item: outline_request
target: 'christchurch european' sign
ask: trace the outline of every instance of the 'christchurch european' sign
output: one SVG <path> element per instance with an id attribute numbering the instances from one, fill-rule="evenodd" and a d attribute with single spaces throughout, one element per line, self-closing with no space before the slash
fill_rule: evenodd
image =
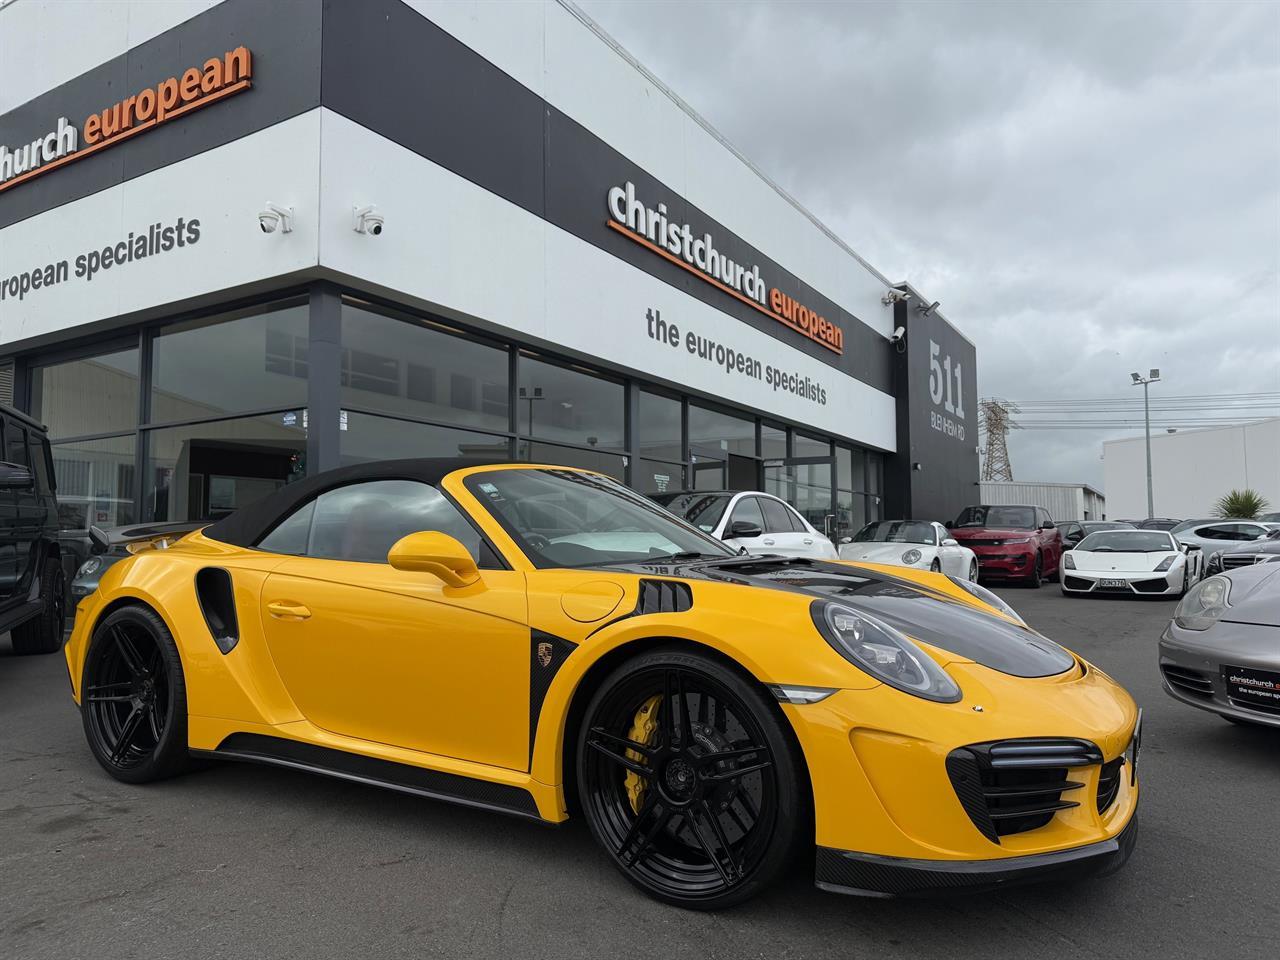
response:
<path id="1" fill-rule="evenodd" d="M 774 286 L 770 288 L 762 276 L 758 265 L 738 263 L 717 249 L 709 232 L 696 237 L 689 224 L 670 220 L 664 202 L 651 207 L 639 200 L 633 182 L 610 189 L 606 200 L 610 217 L 607 226 L 756 310 L 838 354 L 843 352 L 843 330 Z"/>

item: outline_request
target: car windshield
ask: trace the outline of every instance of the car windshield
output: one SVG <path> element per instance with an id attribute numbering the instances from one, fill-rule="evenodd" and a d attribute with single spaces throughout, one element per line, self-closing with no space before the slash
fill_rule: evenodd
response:
<path id="1" fill-rule="evenodd" d="M 1097 521 L 1093 522 L 1082 522 L 1082 526 L 1086 533 L 1091 533 L 1103 531 L 1122 530 L 1131 530 L 1136 529 L 1133 524 L 1125 522 L 1106 522 Z"/>
<path id="2" fill-rule="evenodd" d="M 539 567 L 588 567 L 602 564 L 704 556 L 721 557 L 737 556 L 737 551 L 707 535 L 614 480 L 601 475 L 556 469 L 512 469 L 473 474 L 465 480 L 467 488 L 495 517 L 525 553 Z"/>
<path id="3" fill-rule="evenodd" d="M 1199 519 L 1185 520 L 1172 527 L 1169 532 L 1176 534 L 1180 533 L 1202 524 L 1207 524 L 1217 522 L 1215 519 L 1209 518 L 1204 519 Z"/>
<path id="4" fill-rule="evenodd" d="M 931 523 L 912 521 L 883 521 L 866 524 L 853 539 L 857 543 L 873 542 L 911 543 L 933 545 L 937 543 L 934 529 Z"/>
<path id="5" fill-rule="evenodd" d="M 1030 507 L 995 505 L 997 506 L 971 506 L 964 509 L 957 518 L 953 526 L 958 527 L 998 527 L 1028 529 L 1033 529 L 1037 527 L 1034 508 Z"/>
<path id="6" fill-rule="evenodd" d="M 1172 538 L 1166 532 L 1133 530 L 1095 532 L 1083 539 L 1075 549 L 1086 552 L 1140 553 L 1173 551 L 1177 549 Z"/>
<path id="7" fill-rule="evenodd" d="M 675 515 L 698 527 L 702 531 L 709 533 L 715 530 L 732 498 L 733 494 L 725 492 L 710 493 L 692 492 L 657 495 L 651 498 Z"/>

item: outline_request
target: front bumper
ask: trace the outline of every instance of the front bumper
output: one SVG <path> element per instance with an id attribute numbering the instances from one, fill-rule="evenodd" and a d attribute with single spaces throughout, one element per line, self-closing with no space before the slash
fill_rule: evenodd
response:
<path id="1" fill-rule="evenodd" d="M 1176 596 L 1182 592 L 1183 568 L 1162 572 L 1127 572 L 1119 571 L 1106 573 L 1094 571 L 1082 571 L 1063 567 L 1061 571 L 1061 586 L 1065 593 L 1093 593 L 1119 595 Z M 1118 588 L 1099 586 L 1102 579 L 1111 579 L 1123 581 L 1125 586 Z"/>
<path id="2" fill-rule="evenodd" d="M 1013 577 L 1020 578 L 1030 576 L 1034 566 L 1035 552 L 1025 544 L 971 547 L 974 552 L 979 565 L 979 575 L 985 577 Z"/>
<path id="3" fill-rule="evenodd" d="M 815 882 L 819 888 L 829 892 L 872 897 L 907 897 L 946 893 L 978 893 L 1029 883 L 1051 881 L 1075 881 L 1108 875 L 1119 870 L 1131 855 L 1137 836 L 1136 811 L 1123 830 L 1115 837 L 1079 847 L 1046 853 L 990 860 L 949 861 L 895 858 L 822 847 L 817 848 Z"/>
<path id="4" fill-rule="evenodd" d="M 1208 631 L 1188 631 L 1171 622 L 1162 635 L 1159 644 L 1159 663 L 1163 689 L 1172 698 L 1193 707 L 1251 723 L 1280 728 L 1280 711 L 1242 702 L 1231 696 L 1224 674 L 1225 667 L 1240 667 L 1250 670 L 1280 672 L 1280 659 L 1276 653 L 1276 642 L 1280 634 L 1280 628 L 1220 621 Z"/>

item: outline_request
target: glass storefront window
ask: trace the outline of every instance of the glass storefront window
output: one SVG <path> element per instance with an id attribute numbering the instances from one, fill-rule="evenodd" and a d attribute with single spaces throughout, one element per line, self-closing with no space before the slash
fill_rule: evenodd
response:
<path id="1" fill-rule="evenodd" d="M 344 303 L 342 310 L 342 344 L 341 403 L 346 406 L 456 424 L 460 427 L 505 431 L 510 429 L 508 351 L 415 322 Z"/>
<path id="2" fill-rule="evenodd" d="M 161 328 L 153 342 L 150 423 L 190 420 L 255 409 L 302 407 L 307 399 L 308 308 L 305 303 L 276 309 L 269 309 L 232 319 L 213 318 Z"/>
<path id="3" fill-rule="evenodd" d="M 682 444 L 681 401 L 641 390 L 639 394 L 636 436 L 638 449 L 641 456 L 668 461 L 684 461 L 685 454 Z"/>
<path id="4" fill-rule="evenodd" d="M 787 457 L 786 444 L 786 429 L 765 424 L 761 428 L 761 446 L 760 455 L 765 459 L 780 459 Z"/>
<path id="5" fill-rule="evenodd" d="M 344 465 L 377 460 L 417 457 L 461 457 L 489 459 L 503 461 L 510 459 L 510 442 L 508 437 L 418 423 L 348 411 L 344 417 L 340 429 L 340 462 Z"/>
<path id="6" fill-rule="evenodd" d="M 120 437 L 52 445 L 51 450 L 57 487 L 59 525 L 61 529 L 84 530 L 90 525 L 108 527 L 133 523 L 138 519 L 135 508 L 136 444 L 135 433 Z"/>
<path id="7" fill-rule="evenodd" d="M 797 458 L 826 457 L 831 456 L 832 450 L 832 445 L 830 440 L 809 437 L 798 432 L 794 434 L 793 445 L 794 452 L 793 456 Z"/>
<path id="8" fill-rule="evenodd" d="M 626 457 L 600 451 L 566 447 L 553 444 L 520 441 L 518 459 L 531 462 L 591 469 L 610 476 L 625 483 Z"/>
<path id="9" fill-rule="evenodd" d="M 639 458 L 636 462 L 631 486 L 639 492 L 647 494 L 656 494 L 679 491 L 685 488 L 685 468 L 683 464 Z"/>
<path id="10" fill-rule="evenodd" d="M 31 416 L 47 425 L 51 439 L 135 430 L 137 423 L 139 387 L 139 354 L 136 347 L 74 361 L 35 367 L 31 371 Z"/>
<path id="11" fill-rule="evenodd" d="M 520 434 L 527 436 L 573 443 L 605 450 L 624 450 L 624 385 L 577 370 L 560 366 L 523 355 L 519 358 L 519 387 L 516 401 Z"/>
<path id="12" fill-rule="evenodd" d="M 721 412 L 690 404 L 689 409 L 689 435 L 690 445 L 718 450 L 724 453 L 755 457 L 756 453 L 755 424 L 752 420 L 735 417 Z"/>
<path id="13" fill-rule="evenodd" d="M 220 421 L 147 431 L 148 462 L 145 496 L 144 519 L 162 521 L 217 519 L 305 475 L 305 411 L 299 410 L 281 414 Z"/>

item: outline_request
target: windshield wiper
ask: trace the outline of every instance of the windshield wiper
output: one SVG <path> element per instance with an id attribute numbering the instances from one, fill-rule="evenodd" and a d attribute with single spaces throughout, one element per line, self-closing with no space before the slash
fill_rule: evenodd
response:
<path id="1" fill-rule="evenodd" d="M 686 551 L 632 558 L 626 558 L 589 564 L 585 566 L 604 566 L 630 564 L 639 564 L 643 565 L 694 561 L 702 559 L 731 559 L 733 555 L 712 554 L 693 551 Z"/>

